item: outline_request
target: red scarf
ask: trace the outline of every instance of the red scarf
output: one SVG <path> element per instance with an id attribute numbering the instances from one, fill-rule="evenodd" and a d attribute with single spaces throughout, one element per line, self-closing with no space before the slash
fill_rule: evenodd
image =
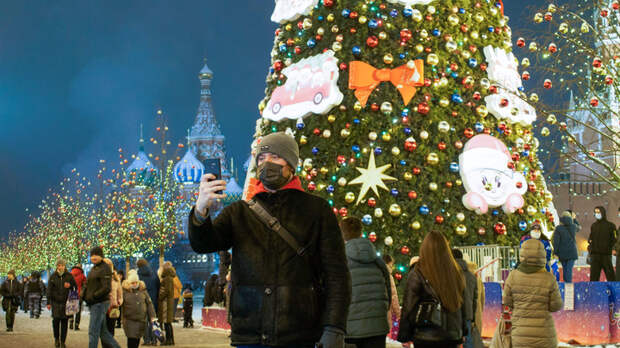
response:
<path id="1" fill-rule="evenodd" d="M 291 189 L 298 190 L 304 192 L 304 190 L 301 185 L 301 182 L 298 176 L 294 176 L 294 177 L 291 181 L 281 188 L 276 191 L 281 191 Z M 252 195 L 248 195 L 247 200 L 250 200 L 256 195 L 263 192 L 268 192 L 264 186 L 262 182 L 259 181 L 257 185 L 255 190 Z"/>

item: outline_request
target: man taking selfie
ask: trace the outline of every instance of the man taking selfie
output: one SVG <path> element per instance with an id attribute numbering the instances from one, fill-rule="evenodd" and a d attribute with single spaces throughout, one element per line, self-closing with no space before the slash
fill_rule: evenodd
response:
<path id="1" fill-rule="evenodd" d="M 193 250 L 200 254 L 232 249 L 231 344 L 238 347 L 279 347 L 312 348 L 317 342 L 324 348 L 343 348 L 347 316 L 351 293 L 351 283 L 342 237 L 337 220 L 328 203 L 324 199 L 304 192 L 295 171 L 299 160 L 299 150 L 296 141 L 290 136 L 280 132 L 263 137 L 257 148 L 257 175 L 260 181 L 257 193 L 250 202 L 238 201 L 225 208 L 215 219 L 211 219 L 209 209 L 219 199 L 224 198 L 225 180 L 215 180 L 216 175 L 205 174 L 201 181 L 199 195 L 195 206 L 190 213 L 189 238 Z"/>

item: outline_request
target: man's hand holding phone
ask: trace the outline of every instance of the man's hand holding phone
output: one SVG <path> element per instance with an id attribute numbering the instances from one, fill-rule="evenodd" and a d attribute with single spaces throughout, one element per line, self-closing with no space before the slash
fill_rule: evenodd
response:
<path id="1" fill-rule="evenodd" d="M 199 189 L 199 195 L 196 204 L 196 212 L 202 216 L 202 217 L 206 217 L 208 208 L 210 208 L 215 200 L 224 198 L 227 196 L 223 193 L 218 194 L 217 191 L 222 192 L 226 190 L 226 182 L 223 180 L 215 180 L 218 178 L 213 174 L 206 174 L 202 176 Z"/>

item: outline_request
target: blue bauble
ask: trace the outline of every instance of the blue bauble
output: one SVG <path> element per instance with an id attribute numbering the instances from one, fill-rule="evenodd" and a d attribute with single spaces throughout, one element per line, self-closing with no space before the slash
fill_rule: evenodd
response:
<path id="1" fill-rule="evenodd" d="M 389 14 L 390 14 L 390 16 L 394 18 L 398 16 L 399 13 L 398 12 L 396 9 L 392 9 Z"/>
<path id="2" fill-rule="evenodd" d="M 360 151 L 360 146 L 356 145 L 353 145 L 352 147 L 352 151 L 356 153 L 359 153 Z"/>
<path id="3" fill-rule="evenodd" d="M 458 73 L 456 72 L 452 72 L 450 75 L 451 77 L 456 79 L 458 77 Z"/>
<path id="4" fill-rule="evenodd" d="M 493 217 L 494 216 L 498 216 L 499 215 L 499 211 L 496 209 L 495 208 L 492 212 Z"/>
<path id="5" fill-rule="evenodd" d="M 525 231 L 527 228 L 527 223 L 524 221 L 520 221 L 518 224 L 518 225 L 520 229 L 520 230 Z"/>
<path id="6" fill-rule="evenodd" d="M 279 48 L 280 52 L 286 52 L 287 50 L 287 46 L 284 44 L 280 45 Z"/>
<path id="7" fill-rule="evenodd" d="M 441 31 L 438 29 L 433 29 L 431 33 L 432 33 L 432 35 L 437 37 L 441 35 Z"/>
<path id="8" fill-rule="evenodd" d="M 459 8 L 458 12 L 461 14 L 467 13 L 465 12 L 467 11 L 463 8 Z"/>
<path id="9" fill-rule="evenodd" d="M 468 64 L 471 68 L 475 68 L 477 65 L 478 64 L 477 59 L 473 58 L 471 58 L 468 60 Z"/>
<path id="10" fill-rule="evenodd" d="M 318 16 L 317 19 L 317 20 L 322 22 L 324 19 L 325 18 L 321 15 L 322 16 Z"/>
<path id="11" fill-rule="evenodd" d="M 398 196 L 399 192 L 396 188 L 392 188 L 390 192 L 393 197 L 394 195 L 394 197 Z"/>
<path id="12" fill-rule="evenodd" d="M 333 193 L 334 191 L 335 190 L 333 185 L 329 185 L 328 187 L 327 185 L 326 191 L 329 193 Z"/>
<path id="13" fill-rule="evenodd" d="M 405 8 L 403 11 L 403 15 L 406 17 L 411 17 L 413 13 L 413 10 L 409 8 Z"/>
<path id="14" fill-rule="evenodd" d="M 478 132 L 479 133 L 484 131 L 484 126 L 479 122 L 477 122 L 474 127 L 476 132 Z"/>
<path id="15" fill-rule="evenodd" d="M 306 125 L 302 122 L 300 122 L 296 124 L 296 126 L 298 130 L 302 130 L 305 126 Z"/>
<path id="16" fill-rule="evenodd" d="M 404 166 L 408 163 L 404 160 L 400 160 L 400 162 L 399 162 L 401 166 Z"/>
<path id="17" fill-rule="evenodd" d="M 376 155 L 381 155 L 383 151 L 382 150 L 380 147 L 378 147 L 374 149 L 375 156 Z"/>
<path id="18" fill-rule="evenodd" d="M 407 127 L 403 129 L 403 130 L 406 135 L 410 135 L 412 132 L 413 131 L 409 128 Z"/>
<path id="19" fill-rule="evenodd" d="M 404 108 L 406 109 L 403 109 L 401 113 L 401 117 L 405 117 L 409 116 L 410 110 L 408 108 Z"/>
<path id="20" fill-rule="evenodd" d="M 495 29 L 494 27 L 490 26 L 489 26 L 487 30 L 491 33 L 493 33 Z"/>
<path id="21" fill-rule="evenodd" d="M 480 242 L 475 245 L 477 246 L 482 246 L 486 245 L 482 242 Z"/>
<path id="22" fill-rule="evenodd" d="M 341 13 L 343 17 L 348 18 L 350 15 L 351 11 L 348 9 L 343 9 Z"/>
<path id="23" fill-rule="evenodd" d="M 315 39 L 309 39 L 307 42 L 307 46 L 310 48 L 312 48 L 316 46 L 316 42 Z"/>
<path id="24" fill-rule="evenodd" d="M 455 173 L 459 171 L 459 164 L 455 162 L 451 162 L 449 168 L 450 172 L 451 172 Z"/>
<path id="25" fill-rule="evenodd" d="M 518 87 L 518 89 L 520 92 L 524 92 L 525 90 L 525 88 L 523 86 L 519 86 L 521 87 Z"/>
<path id="26" fill-rule="evenodd" d="M 422 205 L 419 209 L 420 214 L 424 215 L 428 215 L 430 212 L 430 210 L 426 205 Z"/>
<path id="27" fill-rule="evenodd" d="M 317 155 L 319 153 L 319 149 L 317 147 L 313 147 L 312 150 L 311 149 L 313 155 Z"/>
<path id="28" fill-rule="evenodd" d="M 366 225 L 371 225 L 373 220 L 371 215 L 367 214 L 362 217 L 362 223 Z"/>
<path id="29" fill-rule="evenodd" d="M 352 53 L 357 56 L 361 54 L 361 48 L 358 46 L 354 46 L 352 49 Z"/>
<path id="30" fill-rule="evenodd" d="M 528 150 L 524 150 L 521 154 L 522 157 L 527 157 L 529 156 L 529 152 Z"/>
<path id="31" fill-rule="evenodd" d="M 372 29 L 376 29 L 378 26 L 378 21 L 375 19 L 371 19 L 368 23 L 368 27 Z"/>
<path id="32" fill-rule="evenodd" d="M 452 102 L 459 104 L 463 103 L 463 99 L 459 94 L 455 93 L 451 95 L 451 98 Z"/>
<path id="33" fill-rule="evenodd" d="M 400 53 L 399 56 L 400 59 L 405 59 L 407 55 L 404 53 Z"/>
<path id="34" fill-rule="evenodd" d="M 354 125 L 355 123 L 356 125 L 361 123 L 360 119 L 356 118 L 353 120 Z"/>

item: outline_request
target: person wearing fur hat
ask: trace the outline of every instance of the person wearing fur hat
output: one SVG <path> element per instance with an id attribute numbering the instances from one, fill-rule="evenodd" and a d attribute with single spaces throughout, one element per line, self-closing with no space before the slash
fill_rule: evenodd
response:
<path id="1" fill-rule="evenodd" d="M 343 238 L 336 218 L 327 200 L 303 191 L 300 178 L 295 175 L 299 162 L 299 147 L 294 138 L 282 131 L 263 136 L 257 144 L 255 161 L 259 183 L 251 190 L 254 195 L 249 197 L 251 205 L 246 201 L 238 201 L 224 208 L 217 218 L 211 216 L 211 210 L 218 200 L 225 197 L 226 182 L 209 173 L 202 177 L 197 201 L 189 216 L 189 238 L 192 249 L 198 253 L 209 253 L 232 249 L 232 255 L 231 332 L 232 346 L 240 345 L 313 347 L 318 341 L 325 348 L 343 348 L 349 306 L 351 299 L 351 277 L 348 269 Z M 255 209 L 259 205 L 280 223 L 270 225 L 262 221 Z M 284 227 L 292 238 L 285 239 L 278 233 L 284 233 L 279 226 Z"/>
<path id="2" fill-rule="evenodd" d="M 2 297 L 2 307 L 5 312 L 5 315 L 7 330 L 9 332 L 13 331 L 15 317 L 15 313 L 17 312 L 21 296 L 23 292 L 20 282 L 16 279 L 14 270 L 10 270 L 8 273 L 7 278 L 0 287 L 0 294 Z"/>
<path id="3" fill-rule="evenodd" d="M 175 312 L 174 285 L 174 279 L 176 276 L 176 271 L 170 262 L 162 268 L 160 291 L 158 297 L 158 312 L 159 322 L 164 325 L 166 336 L 165 342 L 161 345 L 174 345 L 174 336 L 172 324 Z"/>
<path id="4" fill-rule="evenodd" d="M 108 330 L 106 323 L 106 313 L 110 306 L 110 295 L 112 283 L 112 269 L 103 261 L 104 257 L 103 249 L 100 247 L 93 247 L 90 252 L 90 259 L 93 265 L 88 275 L 86 284 L 82 291 L 82 296 L 90 308 L 89 337 L 89 348 L 97 348 L 100 337 L 105 345 L 115 348 L 120 348 L 119 344 L 115 340 Z"/>
<path id="5" fill-rule="evenodd" d="M 46 289 L 44 283 L 42 282 L 40 273 L 37 271 L 32 272 L 29 280 L 25 287 L 25 295 L 28 301 L 28 307 L 30 311 L 30 318 L 34 318 L 39 319 L 41 311 L 41 300 Z"/>
<path id="6" fill-rule="evenodd" d="M 140 280 L 136 270 L 130 270 L 127 275 L 127 279 L 122 282 L 123 297 L 122 312 L 122 326 L 127 338 L 127 348 L 135 348 L 139 347 L 141 337 L 145 334 L 147 327 L 152 322 L 157 320 L 153 303 L 147 291 L 145 283 Z"/>
<path id="7" fill-rule="evenodd" d="M 518 268 L 510 273 L 504 285 L 503 304 L 512 310 L 512 328 L 511 335 L 513 348 L 556 348 L 558 344 L 554 322 L 551 313 L 562 309 L 563 303 L 557 282 L 553 275 L 545 270 L 546 260 L 545 249 L 542 243 L 534 239 L 529 239 L 522 244 L 519 255 L 520 261 Z"/>
<path id="8" fill-rule="evenodd" d="M 77 286 L 73 277 L 66 269 L 66 262 L 60 258 L 56 264 L 56 271 L 50 277 L 48 282 L 47 295 L 48 303 L 47 308 L 52 310 L 52 318 L 54 339 L 56 348 L 66 348 L 65 343 L 67 335 L 68 325 L 68 318 L 66 315 L 66 304 L 70 291 L 77 291 Z"/>

